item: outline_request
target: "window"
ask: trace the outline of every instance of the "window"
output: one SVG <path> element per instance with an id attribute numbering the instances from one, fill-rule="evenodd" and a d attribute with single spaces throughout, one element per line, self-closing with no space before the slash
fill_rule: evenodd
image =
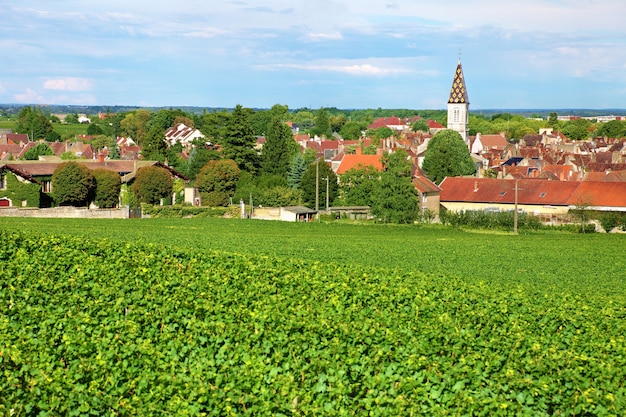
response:
<path id="1" fill-rule="evenodd" d="M 453 112 L 453 119 L 455 123 L 458 123 L 460 120 L 460 109 L 456 108 L 455 108 Z"/>
<path id="2" fill-rule="evenodd" d="M 544 198 L 546 196 L 546 192 L 541 192 L 539 195 L 540 198 Z"/>
<path id="3" fill-rule="evenodd" d="M 51 191 L 51 181 L 44 181 L 42 185 L 43 191 L 43 192 L 48 193 L 52 192 Z"/>
<path id="4" fill-rule="evenodd" d="M 506 193 L 506 191 L 503 191 L 499 193 L 499 197 L 500 195 L 501 197 L 505 195 Z"/>

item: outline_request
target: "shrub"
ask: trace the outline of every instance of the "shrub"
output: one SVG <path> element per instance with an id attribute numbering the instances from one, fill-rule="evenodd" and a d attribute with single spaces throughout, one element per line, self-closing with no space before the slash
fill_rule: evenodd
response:
<path id="1" fill-rule="evenodd" d="M 93 173 L 96 183 L 96 187 L 94 203 L 101 208 L 111 208 L 118 205 L 121 186 L 121 181 L 120 176 L 116 172 L 104 169 L 96 169 Z"/>
<path id="2" fill-rule="evenodd" d="M 140 203 L 154 204 L 158 204 L 161 199 L 166 199 L 171 195 L 173 188 L 173 182 L 171 174 L 165 169 L 157 166 L 147 166 L 139 169 L 136 176 L 132 189 Z"/>
<path id="3" fill-rule="evenodd" d="M 91 201 L 93 201 L 95 194 L 95 180 L 91 171 L 86 166 L 73 162 L 66 162 L 59 165 L 55 170 L 52 177 L 52 195 L 57 205 L 64 206 L 88 206 Z"/>

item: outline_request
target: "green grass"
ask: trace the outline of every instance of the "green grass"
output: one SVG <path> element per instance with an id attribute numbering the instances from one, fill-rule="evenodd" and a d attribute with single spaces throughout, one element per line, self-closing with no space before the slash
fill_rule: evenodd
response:
<path id="1" fill-rule="evenodd" d="M 217 219 L 81 220 L 0 218 L 0 305 L 6 306 L 0 319 L 0 415 L 371 415 L 382 416 L 439 415 L 496 416 L 623 415 L 626 408 L 626 305 L 622 235 L 582 235 L 546 232 L 521 235 L 474 233 L 441 227 L 290 223 Z"/>
<path id="2" fill-rule="evenodd" d="M 73 139 L 76 135 L 81 134 L 86 134 L 87 129 L 88 125 L 74 124 L 65 124 L 53 123 L 53 130 L 60 134 L 63 139 Z M 2 120 L 0 123 L 0 129 L 10 129 L 14 130 L 16 125 L 16 121 L 12 120 Z"/>
<path id="3" fill-rule="evenodd" d="M 392 269 L 456 277 L 474 282 L 481 281 L 497 286 L 528 285 L 543 291 L 557 287 L 573 291 L 625 295 L 624 277 L 626 269 L 626 258 L 619 255 L 626 242 L 626 236 L 615 234 L 577 234 L 554 232 L 537 232 L 526 234 L 476 233 L 439 226 L 356 225 L 337 223 L 294 223 L 223 219 L 183 219 L 97 220 L 0 218 L 0 228 L 82 236 L 86 238 L 100 237 L 112 240 L 161 244 L 183 250 L 189 249 L 212 250 L 310 261 L 329 262 L 366 267 Z"/>

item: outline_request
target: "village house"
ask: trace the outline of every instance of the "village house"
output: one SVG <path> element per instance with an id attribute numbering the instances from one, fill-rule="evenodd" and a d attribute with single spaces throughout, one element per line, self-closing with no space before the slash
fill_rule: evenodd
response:
<path id="1" fill-rule="evenodd" d="M 182 144 L 182 146 L 188 148 L 192 146 L 193 141 L 198 140 L 204 140 L 207 138 L 199 130 L 191 127 L 186 126 L 183 122 L 175 126 L 168 129 L 164 132 L 165 140 L 169 146 L 173 146 L 178 143 Z"/>

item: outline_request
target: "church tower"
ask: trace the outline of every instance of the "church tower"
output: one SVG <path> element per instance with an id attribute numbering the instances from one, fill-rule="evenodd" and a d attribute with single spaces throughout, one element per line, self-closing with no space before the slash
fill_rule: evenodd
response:
<path id="1" fill-rule="evenodd" d="M 465 142 L 469 144 L 469 129 L 468 125 L 469 115 L 469 101 L 460 59 L 459 59 L 452 85 L 448 102 L 447 128 L 459 132 Z"/>

